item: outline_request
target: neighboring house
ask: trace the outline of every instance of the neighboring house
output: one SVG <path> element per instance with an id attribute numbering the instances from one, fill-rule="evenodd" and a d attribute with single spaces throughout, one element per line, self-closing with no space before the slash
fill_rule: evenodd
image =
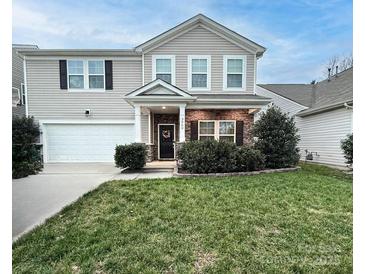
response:
<path id="1" fill-rule="evenodd" d="M 303 161 L 308 153 L 312 153 L 314 162 L 344 166 L 345 160 L 340 146 L 341 140 L 345 139 L 347 135 L 352 133 L 353 101 L 353 69 L 351 68 L 315 84 L 274 84 L 258 85 L 256 91 L 258 95 L 264 96 L 272 98 L 272 103 L 291 115 L 294 115 L 301 139 L 299 144 Z"/>
<path id="2" fill-rule="evenodd" d="M 19 50 L 30 49 L 38 49 L 37 45 L 14 44 L 12 46 L 12 116 L 25 116 L 25 102 L 26 104 L 25 95 L 24 82 L 24 78 L 23 65 L 24 67 L 23 58 L 17 53 Z"/>
<path id="3" fill-rule="evenodd" d="M 200 14 L 132 49 L 121 50 L 24 50 L 20 53 L 25 57 L 26 69 L 27 115 L 34 116 L 41 126 L 45 162 L 112 162 L 115 145 L 134 142 L 147 143 L 149 150 L 149 160 L 158 159 L 174 159 L 176 154 L 175 148 L 176 144 L 187 140 L 206 139 L 224 139 L 240 144 L 251 142 L 250 130 L 253 123 L 254 113 L 269 103 L 271 99 L 255 94 L 257 59 L 263 55 L 265 48 L 203 15 Z"/>

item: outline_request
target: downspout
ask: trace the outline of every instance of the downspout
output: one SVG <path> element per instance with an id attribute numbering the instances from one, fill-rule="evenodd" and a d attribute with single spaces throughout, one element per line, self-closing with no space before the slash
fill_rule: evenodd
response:
<path id="1" fill-rule="evenodd" d="M 353 110 L 353 106 L 351 106 L 346 102 L 345 101 L 344 106 L 346 109 L 347 110 Z M 351 112 L 351 134 L 353 131 L 353 112 Z"/>
<path id="2" fill-rule="evenodd" d="M 256 95 L 256 91 L 257 79 L 257 53 L 255 54 L 254 67 L 254 92 L 253 90 L 254 95 Z"/>
<path id="3" fill-rule="evenodd" d="M 26 117 L 29 117 L 28 102 L 28 96 L 27 81 L 26 64 L 26 58 L 24 55 L 23 60 L 23 75 L 24 81 L 25 97 L 25 113 Z"/>
<path id="4" fill-rule="evenodd" d="M 144 53 L 142 53 L 142 86 L 144 86 Z"/>

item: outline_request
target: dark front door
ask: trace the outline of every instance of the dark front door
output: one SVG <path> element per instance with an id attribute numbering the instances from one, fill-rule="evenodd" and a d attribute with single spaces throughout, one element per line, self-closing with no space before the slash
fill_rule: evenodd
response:
<path id="1" fill-rule="evenodd" d="M 160 159 L 173 159 L 174 157 L 174 125 L 160 125 L 159 128 L 159 143 L 160 155 Z"/>

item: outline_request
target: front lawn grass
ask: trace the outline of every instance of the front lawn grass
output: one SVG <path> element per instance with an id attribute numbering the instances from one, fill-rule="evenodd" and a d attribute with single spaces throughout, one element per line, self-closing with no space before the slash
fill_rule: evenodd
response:
<path id="1" fill-rule="evenodd" d="M 352 182 L 350 177 L 327 167 L 305 164 L 300 171 L 294 172 L 239 177 L 199 178 L 175 178 L 160 180 L 113 181 L 105 183 L 96 190 L 86 195 L 33 231 L 18 240 L 13 246 L 13 272 L 19 273 L 210 273 L 352 273 Z"/>

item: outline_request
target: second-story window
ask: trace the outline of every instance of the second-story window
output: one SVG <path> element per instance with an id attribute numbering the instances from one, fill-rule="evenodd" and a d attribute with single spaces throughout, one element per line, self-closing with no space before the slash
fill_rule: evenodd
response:
<path id="1" fill-rule="evenodd" d="M 105 62 L 97 60 L 99 61 L 88 61 L 88 66 L 89 88 L 92 89 L 103 89 L 105 80 L 104 79 L 104 63 Z"/>
<path id="2" fill-rule="evenodd" d="M 160 79 L 165 81 L 171 84 L 175 84 L 175 60 L 174 56 L 165 56 L 161 55 L 163 56 L 153 56 L 153 79 Z"/>
<path id="3" fill-rule="evenodd" d="M 224 90 L 231 90 L 244 91 L 245 89 L 245 67 L 246 61 L 245 56 L 224 56 Z"/>
<path id="4" fill-rule="evenodd" d="M 210 56 L 189 56 L 188 59 L 188 67 L 189 65 L 188 74 L 188 81 L 189 81 L 188 85 L 188 89 L 193 91 L 196 90 L 210 90 Z"/>
<path id="5" fill-rule="evenodd" d="M 104 60 L 68 60 L 67 63 L 68 80 L 69 90 L 91 90 L 89 91 L 98 90 L 104 90 L 105 84 L 105 73 Z"/>
<path id="6" fill-rule="evenodd" d="M 75 60 L 70 60 L 68 61 L 69 87 L 71 89 L 84 89 L 84 63 L 83 61 Z"/>

